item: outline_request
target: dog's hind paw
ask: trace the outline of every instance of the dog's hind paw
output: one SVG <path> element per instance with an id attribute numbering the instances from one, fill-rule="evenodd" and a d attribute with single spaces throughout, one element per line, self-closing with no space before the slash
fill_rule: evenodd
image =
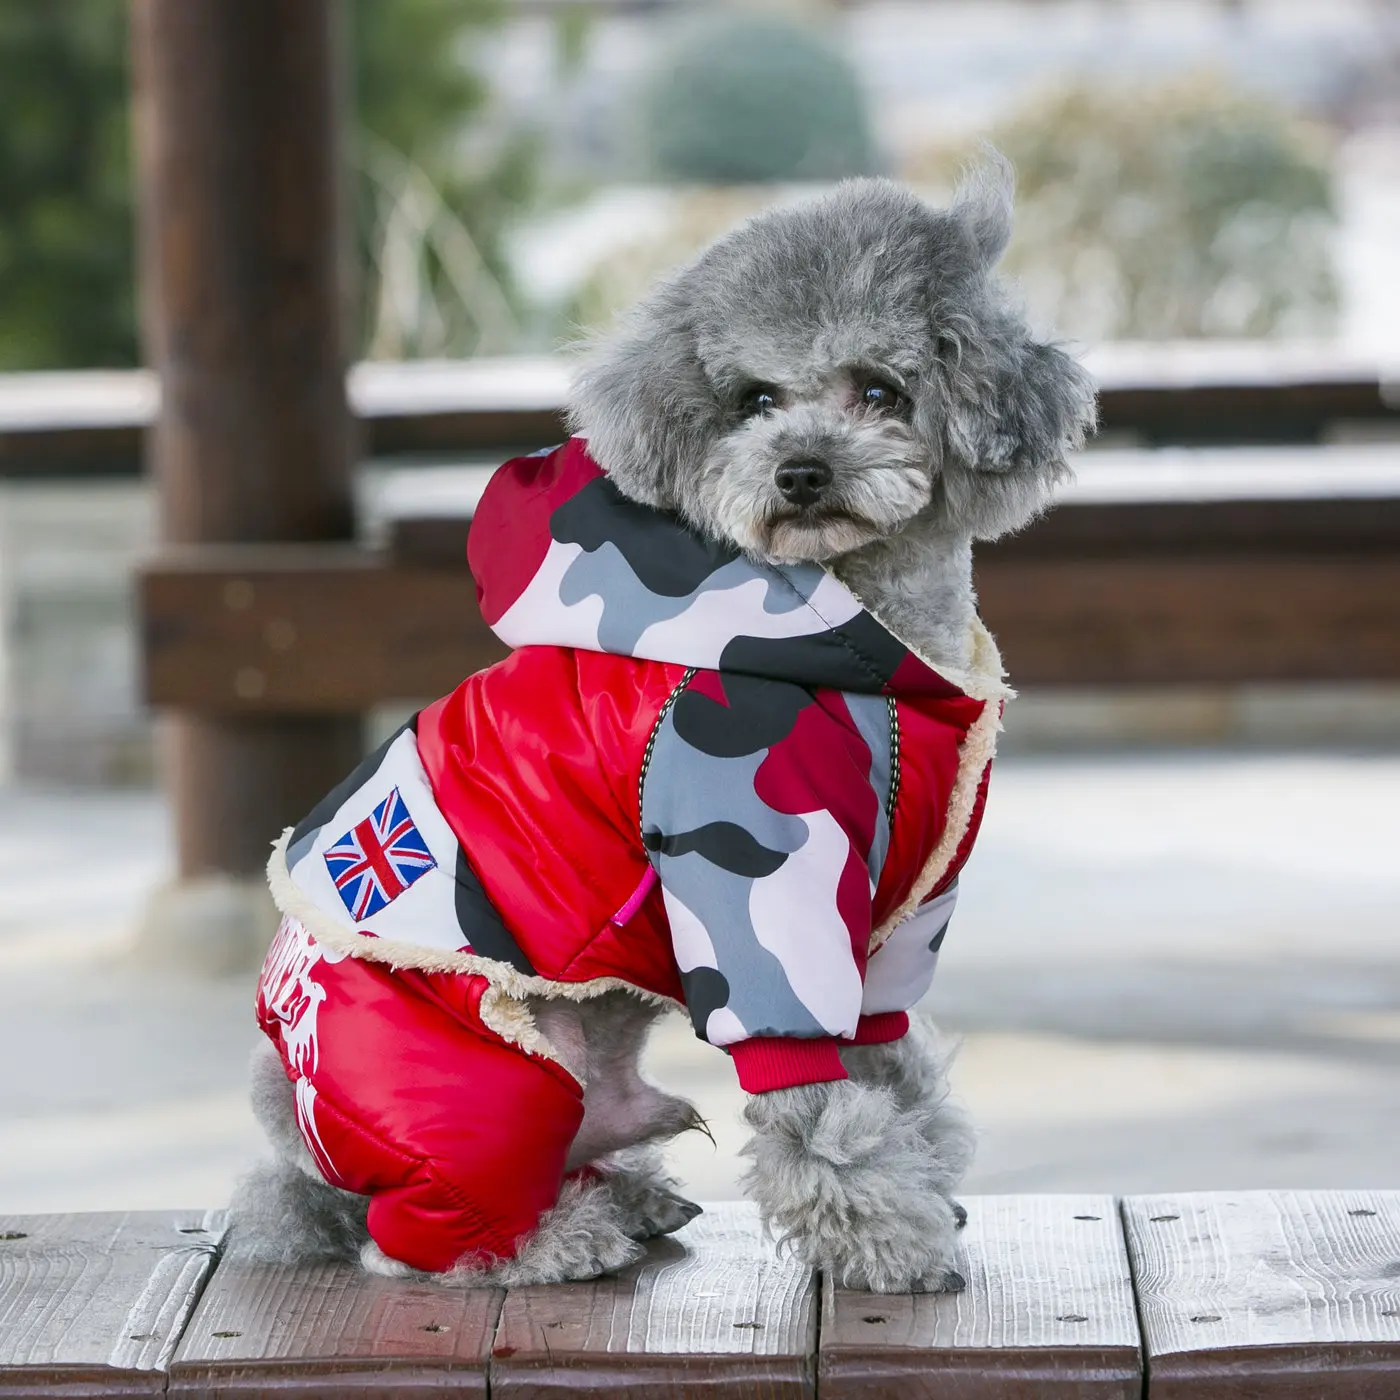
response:
<path id="1" fill-rule="evenodd" d="M 417 1276 L 419 1272 L 408 1265 L 385 1254 L 376 1242 L 371 1239 L 362 1246 L 360 1252 L 360 1259 L 362 1266 L 366 1271 L 383 1277 L 396 1278 L 409 1278 Z"/>
<path id="2" fill-rule="evenodd" d="M 485 1281 L 507 1287 L 586 1280 L 617 1272 L 640 1259 L 645 1251 L 626 1231 L 626 1223 L 605 1182 L 575 1180 L 567 1182 L 557 1204 L 541 1218 L 538 1227 L 521 1242 L 516 1256 L 489 1269 Z"/>
<path id="3" fill-rule="evenodd" d="M 618 1200 L 625 1232 L 636 1241 L 674 1233 L 704 1212 L 701 1206 L 659 1185 L 640 1191 L 630 1192 Z"/>
<path id="4" fill-rule="evenodd" d="M 670 1234 L 682 1228 L 704 1211 L 701 1206 L 676 1195 L 658 1193 L 652 1199 L 625 1220 L 624 1228 L 629 1236 L 636 1240 L 644 1240 Z"/>
<path id="5" fill-rule="evenodd" d="M 653 1148 L 639 1148 L 616 1154 L 612 1159 L 600 1165 L 601 1180 L 611 1194 L 624 1230 L 632 1239 L 643 1240 L 676 1232 L 702 1213 L 702 1207 L 674 1191 L 675 1179 L 666 1173 L 661 1155 Z"/>
<path id="6" fill-rule="evenodd" d="M 489 1282 L 508 1287 L 590 1280 L 616 1273 L 638 1261 L 644 1253 L 642 1246 L 618 1229 L 585 1237 L 559 1238 L 548 1232 L 531 1237 L 516 1258 L 489 1270 Z"/>

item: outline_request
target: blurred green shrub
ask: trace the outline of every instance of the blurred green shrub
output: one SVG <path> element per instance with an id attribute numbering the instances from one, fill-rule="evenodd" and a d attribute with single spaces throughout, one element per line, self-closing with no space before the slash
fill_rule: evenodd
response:
<path id="1" fill-rule="evenodd" d="M 563 335 L 606 324 L 617 311 L 633 303 L 656 280 L 739 222 L 773 203 L 798 196 L 803 186 L 876 171 L 879 167 L 863 93 L 851 64 L 827 47 L 811 28 L 762 11 L 742 14 L 733 6 L 714 18 L 689 24 L 639 96 L 636 124 L 645 169 L 657 179 L 682 186 L 665 194 L 661 226 L 639 236 L 623 238 L 599 258 L 559 310 Z"/>
<path id="2" fill-rule="evenodd" d="M 1018 229 L 1005 265 L 1020 279 L 1032 306 L 1068 335 L 1097 338 L 1250 337 L 1321 334 L 1332 328 L 1339 297 L 1330 248 L 1336 213 L 1327 153 L 1319 134 L 1268 101 L 1236 93 L 1214 76 L 1199 76 L 1154 87 L 1074 87 L 1035 99 L 986 135 L 1013 161 L 1018 175 Z M 950 153 L 930 151 L 907 172 L 911 179 L 946 178 Z"/>
<path id="3" fill-rule="evenodd" d="M 128 139 L 125 7 L 120 0 L 62 0 L 58 3 L 12 3 L 0 5 L 0 370 L 135 363 L 136 337 L 132 283 L 133 247 Z"/>
<path id="4" fill-rule="evenodd" d="M 351 17 L 356 106 L 363 140 L 356 203 L 367 341 L 381 330 L 385 257 L 395 258 L 398 321 L 390 353 L 466 353 L 485 340 L 504 349 L 515 324 L 498 251 L 502 227 L 532 190 L 533 144 L 527 132 L 471 144 L 490 94 L 471 64 L 471 38 L 500 19 L 505 0 L 354 0 Z M 134 304 L 134 240 L 129 142 L 126 7 L 124 0 L 10 0 L 0 6 L 0 370 L 134 365 L 139 359 Z M 402 236 L 416 218 L 431 230 L 426 236 Z M 385 242 L 397 209 L 397 242 Z M 404 287 L 413 288 L 414 308 L 406 308 Z"/>
<path id="5" fill-rule="evenodd" d="M 691 28 L 642 94 L 640 132 L 648 167 L 662 179 L 705 184 L 738 184 L 830 179 L 872 172 L 877 164 L 864 99 L 853 67 L 807 29 L 761 13 L 730 14 Z"/>

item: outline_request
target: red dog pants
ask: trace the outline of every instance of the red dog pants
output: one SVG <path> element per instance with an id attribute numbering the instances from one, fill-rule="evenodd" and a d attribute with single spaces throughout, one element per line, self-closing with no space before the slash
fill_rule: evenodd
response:
<path id="1" fill-rule="evenodd" d="M 517 1242 L 558 1199 L 568 1149 L 582 1118 L 582 1088 L 561 1066 L 511 1046 L 486 1027 L 478 1010 L 487 980 L 476 975 L 423 973 L 337 954 L 318 944 L 298 921 L 286 916 L 264 964 L 256 1007 L 260 1025 L 278 1048 L 294 1087 L 297 1118 L 304 1139 L 327 1182 L 370 1197 L 368 1231 L 386 1255 L 423 1270 L 445 1271 L 466 1254 L 511 1258 Z"/>

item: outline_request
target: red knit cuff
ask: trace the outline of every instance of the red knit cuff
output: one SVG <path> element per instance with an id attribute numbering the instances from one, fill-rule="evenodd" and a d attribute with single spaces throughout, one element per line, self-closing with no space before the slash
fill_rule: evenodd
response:
<path id="1" fill-rule="evenodd" d="M 898 1011 L 860 1016 L 855 1034 L 845 1043 L 855 1045 L 869 1045 L 889 1043 L 903 1038 L 909 1030 L 909 1017 L 906 1011 Z"/>
<path id="2" fill-rule="evenodd" d="M 805 1084 L 842 1080 L 848 1077 L 840 1059 L 837 1040 L 831 1038 L 803 1039 L 780 1037 L 759 1037 L 727 1047 L 735 1065 L 741 1087 L 747 1092 L 754 1094 Z"/>

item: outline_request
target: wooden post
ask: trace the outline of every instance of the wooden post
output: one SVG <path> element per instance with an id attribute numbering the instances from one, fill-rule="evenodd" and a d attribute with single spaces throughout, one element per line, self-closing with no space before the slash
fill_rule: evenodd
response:
<path id="1" fill-rule="evenodd" d="M 134 106 L 141 242 L 141 306 L 147 359 L 160 375 L 163 405 L 146 454 L 160 493 L 164 540 L 172 544 L 337 540 L 351 537 L 354 426 L 346 400 L 348 293 L 340 0 L 131 0 Z M 155 901 L 144 937 L 176 956 L 237 967 L 265 937 L 269 910 L 260 883 L 270 841 L 352 767 L 360 750 L 360 723 L 354 718 L 265 719 L 182 713 L 166 719 L 165 758 L 176 819 L 179 883 Z M 212 945 L 200 953 L 181 946 L 202 939 Z"/>

